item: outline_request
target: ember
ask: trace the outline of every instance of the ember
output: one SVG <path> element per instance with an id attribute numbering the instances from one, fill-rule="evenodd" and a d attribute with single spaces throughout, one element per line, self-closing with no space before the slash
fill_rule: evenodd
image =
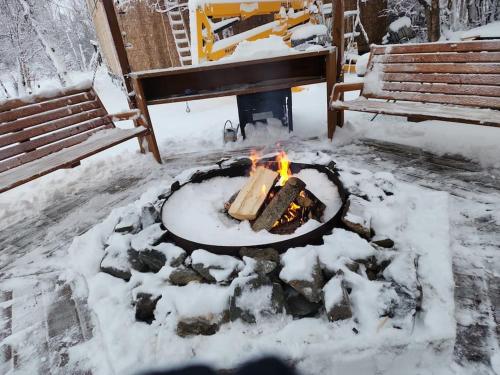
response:
<path id="1" fill-rule="evenodd" d="M 251 153 L 252 166 L 249 179 L 245 186 L 228 201 L 225 205 L 227 211 L 230 216 L 238 220 L 249 220 L 254 231 L 266 230 L 276 234 L 290 234 L 310 219 L 321 221 L 326 206 L 307 189 L 305 183 L 297 177 L 293 177 L 290 168 L 290 162 L 286 153 L 282 150 L 276 157 L 277 170 L 273 171 L 269 166 L 259 166 L 259 155 L 255 152 Z"/>

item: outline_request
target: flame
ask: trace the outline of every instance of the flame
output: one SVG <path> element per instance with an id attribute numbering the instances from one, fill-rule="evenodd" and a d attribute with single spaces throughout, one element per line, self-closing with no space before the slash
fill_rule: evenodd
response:
<path id="1" fill-rule="evenodd" d="M 266 195 L 267 191 L 267 188 L 265 184 L 263 184 L 261 188 L 261 193 L 262 195 Z"/>
<path id="2" fill-rule="evenodd" d="M 291 172 L 289 168 L 289 160 L 287 154 L 283 151 L 279 151 L 281 152 L 277 155 L 276 159 L 278 163 L 278 171 L 280 175 L 280 179 L 278 183 L 279 186 L 283 186 L 289 178 L 291 176 Z"/>
<path id="3" fill-rule="evenodd" d="M 259 152 L 255 150 L 251 150 L 250 154 L 250 158 L 252 163 L 250 175 L 251 176 L 255 173 L 257 165 L 257 161 L 259 160 L 261 156 Z"/>

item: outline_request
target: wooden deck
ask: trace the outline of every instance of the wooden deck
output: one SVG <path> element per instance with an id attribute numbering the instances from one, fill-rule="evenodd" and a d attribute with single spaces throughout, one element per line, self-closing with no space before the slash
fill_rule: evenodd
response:
<path id="1" fill-rule="evenodd" d="M 69 196 L 57 196 L 42 209 L 39 216 L 23 218 L 16 223 L 0 229 L 0 349 L 0 372 L 21 371 L 32 373 L 59 373 L 90 374 L 83 357 L 80 365 L 75 368 L 68 361 L 68 351 L 72 346 L 90 339 L 92 334 L 90 315 L 85 303 L 74 295 L 71 286 L 60 282 L 57 278 L 66 270 L 57 266 L 45 268 L 38 266 L 36 260 L 42 257 L 58 257 L 64 255 L 74 237 L 83 233 L 106 217 L 112 209 L 134 201 L 152 181 L 170 178 L 188 167 L 210 164 L 225 156 L 248 155 L 249 150 L 239 150 L 229 153 L 216 152 L 208 154 L 192 153 L 165 156 L 163 165 L 155 168 L 139 170 L 117 170 L 112 181 L 101 182 L 91 179 L 85 189 Z M 475 365 L 476 373 L 491 373 L 490 355 L 500 336 L 500 278 L 498 272 L 500 268 L 500 228 L 491 213 L 500 209 L 500 170 L 484 170 L 476 164 L 458 157 L 440 157 L 409 147 L 369 140 L 331 150 L 321 150 L 321 143 L 311 140 L 284 145 L 288 151 L 309 149 L 327 152 L 337 161 L 348 163 L 352 166 L 377 171 L 390 171 L 400 180 L 420 185 L 426 188 L 446 191 L 451 194 L 453 263 L 456 287 L 455 300 L 458 325 L 454 357 L 458 363 L 465 366 Z M 9 337 L 24 337 L 26 342 L 22 348 L 9 344 Z M 77 227 L 67 225 L 69 219 L 75 215 L 82 216 Z M 474 316 L 474 322 L 463 319 L 465 315 Z"/>

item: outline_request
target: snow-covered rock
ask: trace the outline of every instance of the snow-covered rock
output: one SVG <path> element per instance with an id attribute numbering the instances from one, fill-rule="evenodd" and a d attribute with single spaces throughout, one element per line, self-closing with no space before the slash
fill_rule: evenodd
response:
<path id="1" fill-rule="evenodd" d="M 356 73 L 359 77 L 363 77 L 366 73 L 370 57 L 370 53 L 369 52 L 362 55 L 357 59 L 355 69 Z"/>
<path id="2" fill-rule="evenodd" d="M 355 232 L 364 238 L 369 239 L 372 237 L 371 228 L 371 215 L 367 208 L 369 202 L 360 197 L 354 195 L 350 195 L 344 209 L 342 217 L 342 222 L 351 230 Z"/>
<path id="3" fill-rule="evenodd" d="M 350 300 L 345 283 L 343 279 L 343 273 L 341 272 L 337 276 L 329 280 L 323 289 L 324 295 L 324 305 L 329 320 L 334 321 L 343 320 L 351 318 L 353 314 L 351 307 Z"/>
<path id="4" fill-rule="evenodd" d="M 104 256 L 100 264 L 100 270 L 113 276 L 128 281 L 131 277 L 130 265 L 128 259 L 127 252 L 130 246 L 131 235 L 124 235 L 117 233 L 113 233 L 108 239 L 106 245 L 107 245 Z"/>
<path id="5" fill-rule="evenodd" d="M 323 276 L 317 254 L 313 246 L 307 246 L 303 248 L 294 248 L 287 251 L 281 258 L 281 263 L 283 267 L 279 275 L 280 279 L 287 283 L 295 289 L 311 302 L 319 302 L 323 299 L 322 292 L 322 288 L 324 284 Z"/>
<path id="6" fill-rule="evenodd" d="M 161 228 L 161 224 L 157 223 L 145 228 L 141 231 L 132 237 L 131 244 L 132 248 L 137 251 L 141 251 L 150 248 L 158 243 L 165 234 L 167 232 Z"/>
<path id="7" fill-rule="evenodd" d="M 204 250 L 196 250 L 191 255 L 192 268 L 202 276 L 209 282 L 225 282 L 229 281 L 237 275 L 237 272 L 243 269 L 243 262 L 237 258 L 225 255 L 217 255 Z"/>

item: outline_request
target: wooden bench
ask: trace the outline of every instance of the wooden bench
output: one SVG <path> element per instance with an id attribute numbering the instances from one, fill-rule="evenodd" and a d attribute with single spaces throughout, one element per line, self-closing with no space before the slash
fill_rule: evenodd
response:
<path id="1" fill-rule="evenodd" d="M 134 110 L 113 115 L 109 115 L 92 86 L 66 89 L 49 94 L 34 96 L 0 102 L 0 193 L 59 169 L 74 167 L 83 159 L 134 137 L 138 137 L 142 153 L 149 147 L 159 162 L 160 160 L 153 133 L 138 110 Z M 134 120 L 136 127 L 129 129 L 115 128 L 114 121 Z"/>
<path id="2" fill-rule="evenodd" d="M 372 46 L 370 59 L 364 83 L 337 83 L 332 90 L 330 105 L 332 109 L 405 116 L 411 121 L 420 121 L 432 119 L 500 127 L 500 40 L 497 41 L 480 41 L 449 43 L 436 43 L 378 46 Z M 350 101 L 343 101 L 342 96 L 343 92 L 361 90 L 360 98 Z"/>

